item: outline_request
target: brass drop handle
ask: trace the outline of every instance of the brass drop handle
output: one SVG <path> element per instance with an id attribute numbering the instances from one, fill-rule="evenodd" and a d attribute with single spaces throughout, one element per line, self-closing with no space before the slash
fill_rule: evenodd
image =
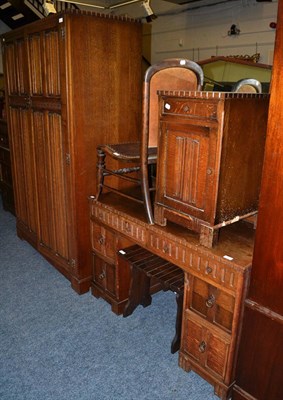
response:
<path id="1" fill-rule="evenodd" d="M 98 278 L 100 279 L 98 280 L 103 280 L 105 277 L 106 276 L 105 271 L 103 272 L 100 274 L 99 274 Z"/>
<path id="2" fill-rule="evenodd" d="M 169 251 L 169 247 L 166 243 L 163 248 L 163 252 L 167 254 Z"/>
<path id="3" fill-rule="evenodd" d="M 202 353 L 204 353 L 206 349 L 207 344 L 205 343 L 207 342 L 203 341 L 199 344 L 199 351 Z"/>
<path id="4" fill-rule="evenodd" d="M 207 274 L 211 274 L 212 272 L 212 268 L 210 267 L 206 267 L 206 272 Z"/>
<path id="5" fill-rule="evenodd" d="M 215 297 L 214 295 L 210 295 L 206 301 L 206 305 L 208 308 L 212 308 L 214 306 L 215 302 Z"/>
<path id="6" fill-rule="evenodd" d="M 126 232 L 130 233 L 131 231 L 131 226 L 127 221 L 125 224 L 125 228 Z"/>
<path id="7" fill-rule="evenodd" d="M 98 241 L 100 245 L 104 245 L 105 243 L 105 237 L 102 235 L 100 235 L 98 239 Z"/>

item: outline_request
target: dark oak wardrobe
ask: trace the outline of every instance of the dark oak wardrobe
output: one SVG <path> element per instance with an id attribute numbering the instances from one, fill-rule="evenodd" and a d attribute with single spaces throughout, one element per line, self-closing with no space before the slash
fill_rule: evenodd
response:
<path id="1" fill-rule="evenodd" d="M 140 122 L 141 62 L 142 24 L 135 20 L 91 13 L 66 11 L 49 17 L 8 33 L 2 36 L 4 71 L 6 79 L 6 103 L 12 160 L 18 236 L 31 244 L 62 273 L 70 280 L 73 288 L 79 293 L 86 292 L 90 287 L 91 271 L 88 196 L 96 192 L 96 146 L 100 143 L 123 140 L 136 139 Z"/>

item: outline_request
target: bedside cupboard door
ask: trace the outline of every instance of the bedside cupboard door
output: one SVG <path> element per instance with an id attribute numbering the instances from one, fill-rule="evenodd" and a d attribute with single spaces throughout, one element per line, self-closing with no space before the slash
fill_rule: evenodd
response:
<path id="1" fill-rule="evenodd" d="M 159 155 L 160 159 L 158 172 L 159 186 L 156 202 L 160 203 L 172 208 L 176 208 L 181 212 L 188 214 L 205 221 L 210 221 L 215 210 L 215 191 L 217 171 L 215 171 L 217 164 L 216 148 L 217 144 L 217 129 L 209 126 L 194 124 L 179 124 L 161 121 L 161 134 L 159 142 Z"/>

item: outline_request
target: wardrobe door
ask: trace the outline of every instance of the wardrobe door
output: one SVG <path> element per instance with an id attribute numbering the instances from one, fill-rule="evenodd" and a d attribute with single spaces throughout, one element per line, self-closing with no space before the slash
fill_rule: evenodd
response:
<path id="1" fill-rule="evenodd" d="M 58 262 L 68 262 L 69 258 L 68 207 L 68 199 L 66 187 L 68 168 L 68 161 L 62 117 L 60 70 L 60 40 L 58 27 L 52 28 L 28 35 L 28 54 L 31 108 L 31 129 L 34 133 L 34 142 L 38 196 L 39 237 L 40 251 L 46 253 L 50 257 L 55 257 Z"/>
<path id="2" fill-rule="evenodd" d="M 10 42 L 3 42 L 4 54 L 4 60 L 6 83 L 6 92 L 8 115 L 8 121 L 11 151 L 14 188 L 17 220 L 17 225 L 19 236 L 23 235 L 34 245 L 36 245 L 38 227 L 37 216 L 38 212 L 37 203 L 37 193 L 35 171 L 35 166 L 34 143 L 33 131 L 30 127 L 31 113 L 30 106 L 27 53 L 26 42 L 22 36 Z"/>

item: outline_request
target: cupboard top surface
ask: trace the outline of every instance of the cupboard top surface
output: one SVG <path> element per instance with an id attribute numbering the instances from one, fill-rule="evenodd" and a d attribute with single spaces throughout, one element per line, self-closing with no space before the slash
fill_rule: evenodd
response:
<path id="1" fill-rule="evenodd" d="M 69 19 L 80 18 L 86 19 L 87 18 L 92 18 L 94 21 L 98 19 L 103 20 L 107 23 L 113 23 L 111 22 L 122 23 L 132 23 L 142 25 L 141 21 L 137 19 L 132 18 L 123 16 L 114 16 L 114 15 L 98 13 L 89 11 L 69 9 L 55 14 L 51 14 L 47 17 L 18 28 L 5 33 L 1 35 L 1 39 L 4 43 L 7 40 L 12 40 L 25 35 L 53 27 L 56 25 L 61 25 L 65 18 Z"/>
<path id="2" fill-rule="evenodd" d="M 168 91 L 160 90 L 157 92 L 159 96 L 177 98 L 175 97 L 194 99 L 204 99 L 215 100 L 238 99 L 247 99 L 251 98 L 260 99 L 269 99 L 269 94 L 265 93 L 259 93 L 261 94 L 253 93 L 246 93 L 224 92 L 200 91 Z"/>

